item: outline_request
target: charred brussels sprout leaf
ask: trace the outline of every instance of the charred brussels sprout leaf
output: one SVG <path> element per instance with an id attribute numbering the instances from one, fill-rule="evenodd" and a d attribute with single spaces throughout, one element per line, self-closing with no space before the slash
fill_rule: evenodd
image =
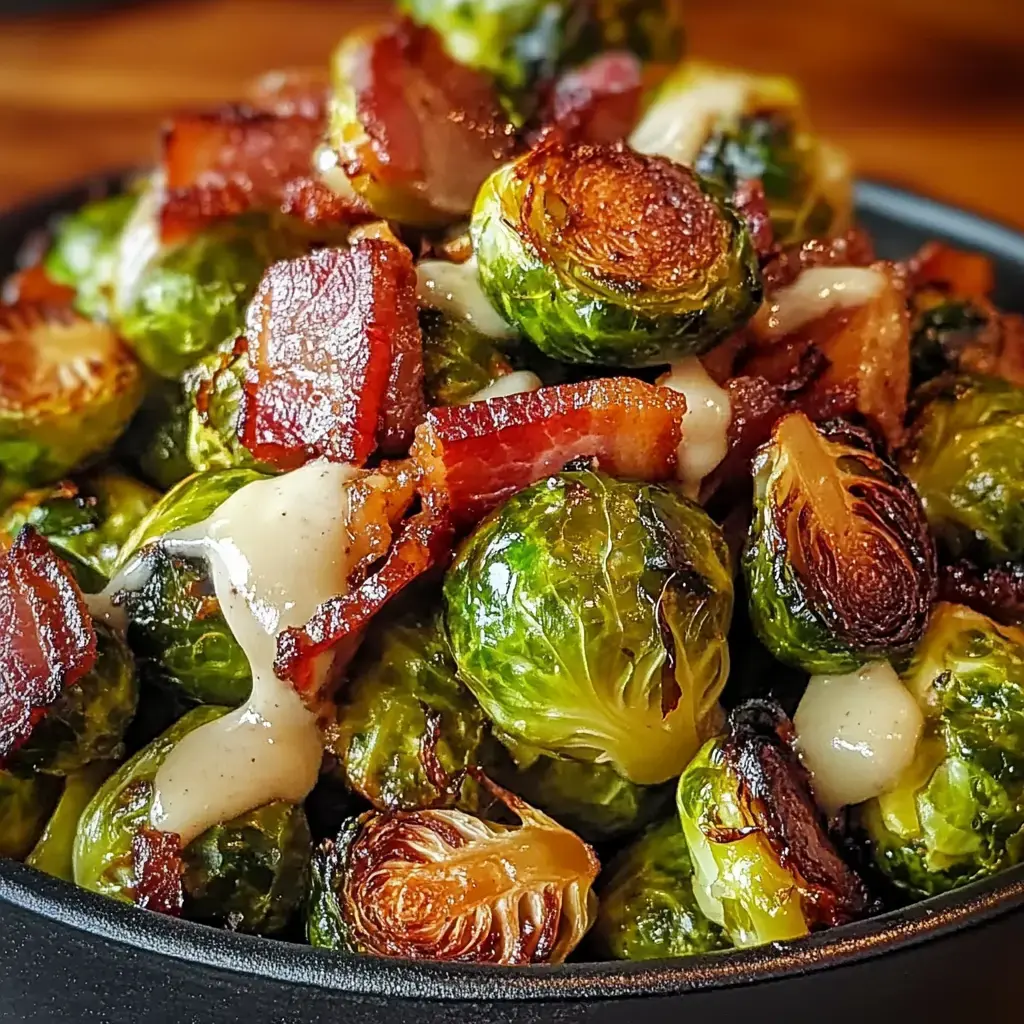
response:
<path id="1" fill-rule="evenodd" d="M 759 306 L 763 284 L 748 229 L 717 187 L 686 169 L 663 159 L 642 156 L 622 147 L 573 146 L 553 137 L 524 157 L 493 174 L 481 190 L 473 216 L 472 233 L 483 287 L 497 310 L 547 355 L 572 363 L 594 363 L 612 366 L 644 366 L 702 352 L 743 325 Z"/>
<path id="2" fill-rule="evenodd" d="M 478 393 L 498 379 L 512 372 L 511 365 L 493 339 L 480 331 L 470 321 L 455 319 L 433 309 L 421 312 L 421 323 L 423 328 L 425 384 L 428 401 L 431 406 L 447 406 L 468 403 Z"/>
<path id="3" fill-rule="evenodd" d="M 233 930 L 270 936 L 283 930 L 301 902 L 306 890 L 312 843 L 308 824 L 302 807 L 283 802 L 275 802 L 208 830 L 186 847 L 183 856 L 184 915 L 191 920 L 229 926 Z"/>
<path id="4" fill-rule="evenodd" d="M 727 632 L 734 598 L 728 556 L 720 531 L 704 511 L 669 487 L 622 482 L 595 472 L 566 472 L 524 489 L 488 517 L 462 546 L 445 581 L 446 624 L 459 673 L 500 732 L 548 754 L 609 765 L 629 781 L 643 786 L 664 782 L 680 771 L 715 724 L 718 697 L 728 674 Z"/>
<path id="5" fill-rule="evenodd" d="M 968 300 L 952 299 L 941 296 L 916 302 L 917 308 L 912 327 L 911 347 L 912 363 L 912 379 L 916 386 L 951 370 L 957 371 L 968 352 L 980 342 L 981 336 L 991 322 L 988 312 L 979 305 Z"/>
<path id="6" fill-rule="evenodd" d="M 969 554 L 985 561 L 1017 560 L 1024 557 L 1024 390 L 992 378 L 964 379 L 952 382 L 938 381 L 932 399 L 926 403 L 915 421 L 911 443 L 901 456 L 901 466 L 917 489 L 933 531 L 952 555 Z"/>
<path id="7" fill-rule="evenodd" d="M 121 236 L 138 203 L 138 196 L 127 194 L 88 203 L 78 211 L 62 219 L 56 230 L 53 244 L 43 265 L 50 279 L 76 289 L 76 307 L 89 318 L 109 318 L 117 269 Z"/>
<path id="8" fill-rule="evenodd" d="M 128 536 L 158 498 L 157 493 L 147 486 L 114 470 L 109 470 L 88 478 L 80 484 L 63 484 L 49 490 L 30 492 L 7 509 L 0 518 L 0 532 L 13 538 L 23 526 L 30 525 L 48 541 L 71 565 L 81 586 L 87 590 L 101 590 L 112 573 L 121 548 Z"/>
<path id="9" fill-rule="evenodd" d="M 137 708 L 138 692 L 134 662 L 128 647 L 118 634 L 101 622 L 96 622 L 97 658 L 92 669 L 74 685 L 66 688 L 33 730 L 29 738 L 8 760 L 10 767 L 58 775 L 72 774 L 93 761 L 119 758 L 124 752 L 123 738 Z"/>
<path id="10" fill-rule="evenodd" d="M 742 947 L 801 937 L 816 928 L 829 927 L 852 920 L 868 911 L 868 895 L 860 879 L 846 866 L 829 841 L 806 775 L 790 745 L 792 726 L 776 707 L 753 701 L 732 712 L 727 736 L 709 741 L 680 777 L 677 796 L 680 819 L 694 869 L 694 893 L 703 912 L 723 929 L 734 945 Z"/>
<path id="11" fill-rule="evenodd" d="M 193 472 L 193 468 L 187 457 L 188 430 L 191 405 L 178 381 L 155 379 L 151 382 L 146 395 L 138 412 L 119 442 L 117 452 L 121 460 L 135 469 L 141 477 L 162 491 L 168 490 Z"/>
<path id="12" fill-rule="evenodd" d="M 580 63 L 608 50 L 628 51 L 650 65 L 674 65 L 682 57 L 684 41 L 683 0 L 595 0 L 589 4 L 588 18 L 583 22 L 579 41 L 569 56 L 573 63 Z"/>
<path id="13" fill-rule="evenodd" d="M 142 377 L 137 363 L 108 326 L 84 320 L 69 309 L 30 305 L 0 306 L 0 503 L 32 487 L 54 482 L 95 459 L 110 448 L 129 422 L 142 398 Z"/>
<path id="14" fill-rule="evenodd" d="M 349 786 L 381 810 L 459 805 L 468 810 L 477 809 L 478 786 L 468 778 L 456 792 L 446 789 L 447 780 L 460 781 L 456 773 L 476 765 L 484 731 L 484 717 L 474 698 L 458 679 L 439 617 L 409 610 L 396 618 L 375 619 L 351 669 L 335 727 L 330 731 L 329 746 L 336 755 Z"/>
<path id="15" fill-rule="evenodd" d="M 44 830 L 46 823 L 58 800 L 61 789 L 60 780 L 51 777 L 39 775 L 20 776 L 0 769 L 0 857 L 20 860 L 28 855 Z"/>
<path id="16" fill-rule="evenodd" d="M 755 458 L 755 516 L 743 560 L 752 622 L 760 639 L 777 659 L 812 673 L 847 672 L 870 661 L 906 653 L 923 633 L 937 588 L 935 552 L 920 503 L 909 482 L 872 450 L 867 436 L 841 424 L 818 429 L 801 413 L 792 413 L 777 423 L 771 440 Z"/>
<path id="17" fill-rule="evenodd" d="M 599 887 L 599 910 L 592 937 L 601 953 L 610 958 L 624 960 L 643 960 L 685 956 L 728 948 L 730 944 L 720 927 L 709 920 L 699 906 L 693 889 L 694 871 L 687 845 L 678 818 L 673 817 L 653 827 L 623 851 L 607 868 L 607 878 Z"/>
<path id="18" fill-rule="evenodd" d="M 999 625 L 984 616 L 961 606 L 942 604 L 938 608 L 904 678 L 925 716 L 925 729 L 916 760 L 893 791 L 861 807 L 861 823 L 865 827 L 876 866 L 896 884 L 918 896 L 933 895 L 987 876 L 1024 861 L 1024 631 Z"/>
<path id="19" fill-rule="evenodd" d="M 429 810 L 383 814 L 372 811 L 346 824 L 335 841 L 324 843 L 314 856 L 307 931 L 311 945 L 371 955 L 514 965 L 561 962 L 576 947 L 592 923 L 595 908 L 591 888 L 600 866 L 592 850 L 578 837 L 509 793 L 501 794 L 521 823 L 516 826 L 491 823 L 456 810 Z"/>
<path id="20" fill-rule="evenodd" d="M 164 251 L 142 271 L 130 302 L 119 312 L 118 329 L 146 365 L 157 374 L 167 378 L 179 377 L 188 367 L 219 344 L 242 333 L 246 309 L 266 269 L 273 261 L 297 255 L 303 250 L 299 240 L 271 230 L 259 220 L 203 233 Z"/>
<path id="21" fill-rule="evenodd" d="M 113 762 L 97 761 L 67 777 L 60 798 L 39 839 L 26 859 L 26 864 L 49 875 L 69 882 L 73 881 L 73 849 L 79 821 L 84 810 L 105 780 L 110 776 L 115 767 Z"/>

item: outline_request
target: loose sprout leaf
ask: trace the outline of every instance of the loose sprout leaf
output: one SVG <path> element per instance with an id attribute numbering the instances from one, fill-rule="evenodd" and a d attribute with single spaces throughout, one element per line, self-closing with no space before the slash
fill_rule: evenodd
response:
<path id="1" fill-rule="evenodd" d="M 334 58 L 334 93 L 328 137 L 354 190 L 380 217 L 420 226 L 453 222 L 468 214 L 480 185 L 513 151 L 516 136 L 501 109 L 490 78 L 449 58 L 435 32 L 403 20 L 398 24 L 354 34 L 343 42 Z"/>
<path id="2" fill-rule="evenodd" d="M 345 224 L 365 218 L 369 211 L 357 197 L 344 197 L 334 192 L 314 177 L 312 160 L 325 128 L 324 116 L 308 117 L 298 112 L 287 116 L 243 107 L 227 107 L 213 113 L 179 115 L 165 130 L 163 160 L 167 187 L 161 211 L 161 232 L 165 242 L 179 239 L 208 224 L 254 210 L 292 215 L 315 227 Z"/>
<path id="3" fill-rule="evenodd" d="M 350 827 L 348 840 L 323 852 L 330 861 L 323 896 L 336 906 L 344 927 L 344 943 L 360 953 L 414 959 L 511 965 L 559 963 L 577 946 L 593 920 L 590 889 L 601 867 L 593 851 L 582 840 L 512 794 L 492 785 L 497 795 L 521 821 L 516 827 L 491 823 L 456 810 L 432 810 L 365 814 Z M 310 939 L 319 945 L 325 939 L 314 929 Z"/>
<path id="4" fill-rule="evenodd" d="M 181 858 L 180 840 L 177 835 L 143 827 L 136 832 L 132 841 L 132 852 L 135 872 L 134 901 L 141 908 L 176 917 L 181 915 L 184 899 L 184 891 L 182 883 L 183 864 Z"/>
<path id="5" fill-rule="evenodd" d="M 23 743 L 65 689 L 77 683 L 93 667 L 97 656 L 97 637 L 83 597 L 66 565 L 58 559 L 47 542 L 28 526 L 18 536 L 11 548 L 0 557 L 0 619 L 5 625 L 0 641 L 0 759 L 5 759 Z"/>
<path id="6" fill-rule="evenodd" d="M 280 468 L 293 468 L 316 456 L 362 465 L 376 448 L 379 422 L 384 417 L 390 439 L 409 428 L 417 407 L 415 392 L 422 391 L 422 352 L 417 315 L 415 274 L 409 252 L 395 243 L 366 238 L 347 250 L 322 250 L 301 259 L 276 264 L 266 273 L 247 316 L 248 361 L 243 442 L 255 458 Z"/>
<path id="7" fill-rule="evenodd" d="M 601 468 L 615 476 L 656 481 L 673 478 L 686 403 L 680 394 L 626 377 L 557 386 L 466 405 L 432 410 L 418 432 L 412 454 L 445 497 L 457 525 L 470 526 L 514 492 L 557 471 L 575 458 L 596 458 Z"/>

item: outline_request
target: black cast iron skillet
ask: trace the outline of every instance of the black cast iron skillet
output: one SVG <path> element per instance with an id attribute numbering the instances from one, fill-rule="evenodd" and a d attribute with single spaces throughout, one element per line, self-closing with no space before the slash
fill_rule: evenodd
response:
<path id="1" fill-rule="evenodd" d="M 507 969 L 415 963 L 347 957 L 282 943 L 226 933 L 134 909 L 56 881 L 17 864 L 0 862 L 0 1020 L 33 1024 L 415 1024 L 488 1024 L 592 1021 L 610 1024 L 712 1024 L 876 1024 L 925 1018 L 932 1024 L 973 1024 L 987 1016 L 1006 1017 L 1024 1001 L 1024 973 L 1019 964 L 1024 935 L 1024 866 L 942 897 L 800 941 L 741 952 L 650 963 L 575 964 L 551 968 Z M 863 183 L 858 190 L 858 213 L 884 256 L 904 256 L 930 237 L 990 253 L 998 270 L 997 302 L 1007 309 L 1024 309 L 1024 236 L 972 215 L 889 187 Z M 0 275 L 8 271 L 21 240 L 54 213 L 76 207 L 88 192 L 85 187 L 0 216 Z"/>

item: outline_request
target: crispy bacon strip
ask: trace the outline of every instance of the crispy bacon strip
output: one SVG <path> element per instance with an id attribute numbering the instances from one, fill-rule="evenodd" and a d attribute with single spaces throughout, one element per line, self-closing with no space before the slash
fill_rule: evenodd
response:
<path id="1" fill-rule="evenodd" d="M 774 234 L 766 195 L 762 183 L 758 180 L 748 180 L 738 183 L 733 195 L 733 204 L 747 222 L 755 250 L 763 261 L 772 256 L 774 248 Z"/>
<path id="2" fill-rule="evenodd" d="M 301 259 L 279 263 L 268 269 L 247 315 L 248 362 L 242 441 L 255 457 L 283 469 L 294 468 L 316 456 L 362 465 L 376 448 L 378 427 L 383 426 L 388 442 L 410 434 L 422 405 L 422 345 L 419 333 L 415 275 L 411 255 L 404 247 L 380 239 L 364 239 L 348 250 L 321 250 Z"/>
<path id="3" fill-rule="evenodd" d="M 814 267 L 837 266 L 851 266 L 866 267 L 877 261 L 872 241 L 864 229 L 854 228 L 844 235 L 833 238 L 813 239 L 801 244 L 776 250 L 763 267 L 767 294 L 793 283 L 802 271 Z"/>
<path id="4" fill-rule="evenodd" d="M 933 241 L 925 244 L 907 264 L 913 289 L 929 287 L 937 288 L 962 298 L 986 298 L 992 291 L 995 284 L 994 269 L 991 259 L 983 254 L 958 250 L 942 242 Z"/>
<path id="5" fill-rule="evenodd" d="M 315 227 L 352 223 L 369 215 L 364 203 L 355 196 L 341 197 L 313 177 L 312 158 L 326 127 L 322 112 L 311 117 L 305 109 L 287 115 L 235 105 L 210 113 L 180 115 L 164 130 L 163 163 L 166 179 L 166 193 L 161 214 L 163 240 L 173 241 L 217 220 L 232 217 L 251 210 L 278 211 Z"/>
<path id="6" fill-rule="evenodd" d="M 514 492 L 559 470 L 576 457 L 595 457 L 602 468 L 615 475 L 655 481 L 674 476 L 685 402 L 680 394 L 626 377 L 544 388 L 538 391 L 432 410 L 418 431 L 412 454 L 449 506 L 457 528 L 472 525 Z"/>
<path id="7" fill-rule="evenodd" d="M 176 834 L 163 832 L 148 828 L 140 828 L 133 837 L 132 843 L 135 883 L 133 892 L 135 904 L 140 907 L 171 916 L 180 916 L 184 901 L 184 892 L 182 878 L 184 867 L 181 857 L 180 837 Z"/>
<path id="8" fill-rule="evenodd" d="M 451 551 L 452 531 L 447 510 L 433 501 L 427 496 L 421 511 L 404 522 L 390 551 L 380 568 L 349 593 L 325 602 L 304 627 L 286 629 L 278 636 L 275 672 L 281 678 L 292 682 L 301 693 L 308 692 L 312 684 L 314 663 L 318 656 L 335 649 L 357 635 L 382 608 L 417 578 L 447 559 Z"/>
<path id="9" fill-rule="evenodd" d="M 46 540 L 28 526 L 21 531 L 10 548 L 0 556 L 0 752 L 0 763 L 22 744 L 65 689 L 75 684 L 93 667 L 97 656 L 97 637 L 83 596 L 66 565 L 57 557 Z"/>
<path id="10" fill-rule="evenodd" d="M 6 279 L 0 292 L 0 300 L 5 304 L 13 305 L 20 303 L 64 307 L 69 307 L 73 304 L 76 294 L 75 289 L 55 282 L 49 277 L 41 264 L 37 264 L 11 275 Z"/>

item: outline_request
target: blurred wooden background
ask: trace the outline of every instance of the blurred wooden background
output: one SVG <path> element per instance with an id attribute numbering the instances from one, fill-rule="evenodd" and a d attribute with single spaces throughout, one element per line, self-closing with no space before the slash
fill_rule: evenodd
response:
<path id="1" fill-rule="evenodd" d="M 1024 226 L 1024 0 L 773 0 L 690 0 L 690 48 L 696 55 L 762 70 L 788 72 L 803 82 L 818 127 L 852 152 L 859 174 L 895 181 Z M 378 0 L 156 0 L 88 16 L 0 21 L 0 207 L 87 173 L 150 160 L 161 115 L 170 109 L 204 104 L 232 97 L 249 77 L 268 67 L 322 63 L 345 28 L 387 10 Z"/>

